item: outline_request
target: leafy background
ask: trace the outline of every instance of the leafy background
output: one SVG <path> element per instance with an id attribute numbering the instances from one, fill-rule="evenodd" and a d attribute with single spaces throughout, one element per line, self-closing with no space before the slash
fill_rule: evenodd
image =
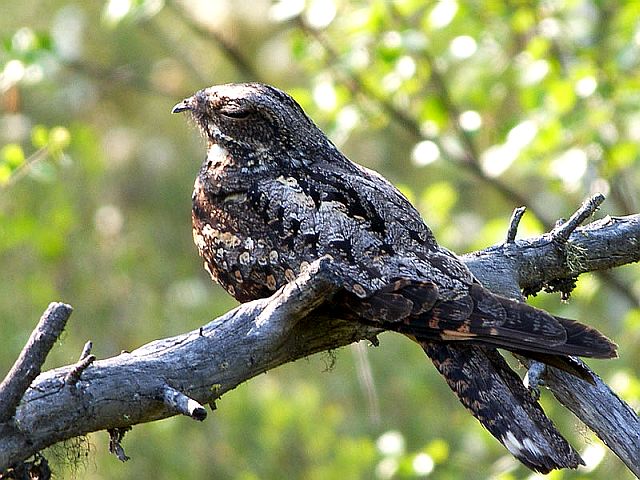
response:
<path id="1" fill-rule="evenodd" d="M 542 232 L 597 190 L 609 197 L 598 215 L 623 215 L 638 212 L 640 116 L 640 2 L 607 0 L 488 1 L 204 0 L 118 0 L 96 1 L 27 0 L 3 3 L 0 22 L 0 372 L 8 370 L 48 302 L 58 299 L 73 304 L 75 311 L 65 333 L 45 364 L 50 368 L 75 361 L 88 338 L 100 359 L 195 327 L 231 308 L 235 303 L 206 277 L 191 241 L 190 191 L 204 148 L 194 128 L 169 113 L 173 104 L 196 90 L 215 83 L 256 80 L 271 83 L 290 92 L 349 157 L 386 175 L 415 202 L 443 244 L 461 253 L 502 241 L 513 207 L 529 207 L 519 233 L 522 237 Z M 132 460 L 123 465 L 107 453 L 107 433 L 91 434 L 81 448 L 51 452 L 59 478 L 204 478 L 237 479 L 459 478 L 532 479 L 537 477 L 520 465 L 467 414 L 415 346 L 397 335 L 384 334 L 380 348 L 359 345 L 282 367 L 251 381 L 225 396 L 203 425 L 180 417 L 133 428 L 123 443 Z M 602 275 L 582 275 L 568 305 L 554 295 L 540 295 L 531 301 L 556 313 L 588 321 L 619 342 L 621 359 L 589 362 L 636 410 L 640 407 L 640 274 L 636 265 Z M 588 468 L 552 473 L 550 479 L 633 478 L 591 433 L 544 392 L 541 403 L 587 460 Z"/>

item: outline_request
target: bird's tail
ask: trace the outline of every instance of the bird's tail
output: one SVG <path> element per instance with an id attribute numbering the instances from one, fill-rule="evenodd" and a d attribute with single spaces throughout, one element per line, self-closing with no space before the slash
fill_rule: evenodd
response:
<path id="1" fill-rule="evenodd" d="M 598 331 L 584 324 L 552 315 L 529 305 L 493 294 L 477 283 L 470 285 L 468 293 L 453 299 L 441 300 L 437 286 L 429 281 L 399 280 L 367 297 L 356 299 L 344 296 L 344 310 L 354 315 L 355 319 L 404 334 L 421 345 L 462 403 L 514 456 L 531 469 L 545 473 L 558 468 L 576 468 L 583 463 L 579 455 L 559 433 L 517 375 L 496 350 L 502 348 L 565 370 L 592 383 L 591 373 L 571 355 L 601 358 L 616 356 L 616 345 Z"/>
<path id="2" fill-rule="evenodd" d="M 501 442 L 516 458 L 529 468 L 542 473 L 546 473 L 553 469 L 566 468 L 576 468 L 584 463 L 580 456 L 561 435 L 528 390 L 524 387 L 520 378 L 508 365 L 496 349 L 477 345 L 428 342 L 419 342 L 426 353 L 462 403 L 497 440 Z"/>

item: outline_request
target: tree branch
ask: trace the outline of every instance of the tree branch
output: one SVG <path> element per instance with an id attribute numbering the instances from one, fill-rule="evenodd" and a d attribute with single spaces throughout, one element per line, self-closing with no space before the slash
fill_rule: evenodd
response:
<path id="1" fill-rule="evenodd" d="M 515 298 L 521 298 L 520 289 L 533 293 L 548 286 L 554 287 L 568 280 L 570 285 L 579 274 L 591 271 L 602 270 L 640 261 L 640 214 L 624 217 L 607 217 L 580 228 L 579 224 L 592 214 L 604 198 L 599 194 L 584 203 L 572 217 L 549 233 L 532 239 L 513 241 L 463 256 L 465 263 L 487 288 L 497 293 Z M 618 397 L 595 373 L 589 370 L 595 382 L 594 386 L 566 372 L 548 366 L 544 374 L 545 384 L 557 399 L 593 431 L 627 466 L 636 476 L 640 477 L 640 420 L 632 408 Z M 519 356 L 519 360 L 528 366 L 533 363 Z"/>
<path id="2" fill-rule="evenodd" d="M 253 65 L 241 51 L 220 33 L 214 30 L 205 27 L 187 14 L 184 9 L 172 2 L 167 2 L 165 5 L 171 12 L 192 30 L 198 36 L 207 41 L 212 41 L 231 62 L 237 68 L 239 73 L 248 78 L 256 82 L 262 77 Z"/>
<path id="3" fill-rule="evenodd" d="M 604 270 L 640 261 L 640 214 L 623 217 L 606 217 L 581 228 L 576 228 L 563 245 L 558 242 L 553 232 L 536 237 L 497 245 L 462 256 L 465 262 L 483 282 L 489 288 L 497 292 L 509 292 L 510 297 L 519 297 L 514 292 L 520 289 L 531 294 L 560 282 L 573 279 L 582 273 Z"/>
<path id="4" fill-rule="evenodd" d="M 77 368 L 77 364 L 55 369 L 41 374 L 31 385 L 11 420 L 0 424 L 0 472 L 56 442 L 104 429 L 123 429 L 139 423 L 149 422 L 182 413 L 183 398 L 172 401 L 165 398 L 175 391 L 200 404 L 212 404 L 217 398 L 246 380 L 285 363 L 319 352 L 337 348 L 361 339 L 376 337 L 377 329 L 309 312 L 338 290 L 328 259 L 321 259 L 313 264 L 295 280 L 269 298 L 243 304 L 200 328 L 182 335 L 152 342 L 133 351 L 93 363 L 84 370 L 80 379 L 71 385 L 66 379 Z M 192 403 L 186 406 L 187 411 L 199 411 Z"/>
<path id="5" fill-rule="evenodd" d="M 72 311 L 71 306 L 60 303 L 51 303 L 44 313 L 14 365 L 0 385 L 0 423 L 5 422 L 13 417 L 17 407 L 27 389 L 33 380 L 40 374 L 40 370 L 49 352 L 62 332 Z"/>
<path id="6" fill-rule="evenodd" d="M 509 227 L 507 232 L 506 243 L 512 243 L 515 241 L 518 227 L 523 216 L 526 211 L 526 207 L 523 206 L 515 208 L 513 212 L 510 221 Z"/>
<path id="7" fill-rule="evenodd" d="M 176 413 L 191 417 L 196 420 L 203 421 L 207 415 L 206 409 L 195 400 L 178 391 L 167 385 L 166 384 L 162 391 L 162 400 L 168 408 Z"/>
<path id="8" fill-rule="evenodd" d="M 568 241 L 569 237 L 576 229 L 580 225 L 588 218 L 593 215 L 599 206 L 601 205 L 605 198 L 603 194 L 599 193 L 585 201 L 577 211 L 565 222 L 561 222 L 553 229 L 551 233 L 558 242 L 565 243 Z"/>
<path id="9" fill-rule="evenodd" d="M 216 399 L 246 380 L 285 363 L 319 352 L 334 349 L 362 339 L 374 340 L 379 330 L 361 324 L 335 319 L 316 308 L 339 291 L 330 259 L 319 259 L 295 280 L 269 298 L 243 304 L 200 328 L 185 334 L 152 342 L 131 352 L 91 363 L 86 356 L 77 364 L 56 369 L 40 374 L 25 393 L 13 416 L 0 423 L 0 472 L 59 441 L 105 429 L 111 432 L 115 450 L 125 460 L 120 441 L 125 430 L 134 425 L 180 414 L 203 420 L 205 403 L 213 406 Z M 572 232 L 562 248 L 550 233 L 529 240 L 518 240 L 467 255 L 464 259 L 483 283 L 498 294 L 520 296 L 519 286 L 542 285 L 569 278 L 590 270 L 608 268 L 640 260 L 640 214 L 628 217 L 602 219 Z M 597 377 L 595 386 L 549 367 L 544 381 L 556 397 L 596 432 L 638 476 L 640 457 L 637 447 L 640 437 L 640 424 L 633 410 L 623 402 Z M 72 383 L 68 381 L 70 372 L 78 371 Z"/>

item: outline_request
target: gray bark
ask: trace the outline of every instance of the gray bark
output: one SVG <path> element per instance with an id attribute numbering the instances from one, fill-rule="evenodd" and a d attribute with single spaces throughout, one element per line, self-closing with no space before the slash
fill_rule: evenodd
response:
<path id="1" fill-rule="evenodd" d="M 216 399 L 246 380 L 275 367 L 318 352 L 334 349 L 362 339 L 375 340 L 378 330 L 359 324 L 329 318 L 313 310 L 338 291 L 329 260 L 323 259 L 315 263 L 294 281 L 268 298 L 244 304 L 198 329 L 175 337 L 154 341 L 128 353 L 92 362 L 84 354 L 79 363 L 40 373 L 25 392 L 25 385 L 11 387 L 9 396 L 0 389 L 0 398 L 10 398 L 9 407 L 15 403 L 16 390 L 25 393 L 15 411 L 0 411 L 0 472 L 54 443 L 94 431 L 120 429 L 180 414 L 202 421 L 206 415 L 203 404 L 213 405 Z M 513 297 L 520 296 L 520 288 L 536 290 L 545 285 L 590 271 L 610 268 L 640 260 L 640 215 L 617 218 L 608 217 L 572 232 L 554 232 L 528 240 L 514 241 L 511 233 L 507 243 L 464 256 L 465 261 L 483 283 L 494 292 Z M 634 411 L 622 401 L 600 380 L 593 386 L 550 367 L 543 380 L 557 399 L 587 424 L 636 475 L 640 477 L 640 421 Z M 33 368 L 39 369 L 41 362 L 36 359 Z"/>

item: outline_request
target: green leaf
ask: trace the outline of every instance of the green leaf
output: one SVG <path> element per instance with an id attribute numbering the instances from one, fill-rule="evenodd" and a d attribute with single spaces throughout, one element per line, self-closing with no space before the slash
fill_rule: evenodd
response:
<path id="1" fill-rule="evenodd" d="M 25 162 L 25 156 L 23 150 L 21 146 L 17 144 L 6 144 L 0 151 L 0 157 L 2 161 L 10 170 L 14 170 L 20 166 Z"/>
<path id="2" fill-rule="evenodd" d="M 567 80 L 556 80 L 548 87 L 548 99 L 550 102 L 550 107 L 559 113 L 566 113 L 574 107 L 576 99 L 573 86 L 571 82 Z"/>
<path id="3" fill-rule="evenodd" d="M 8 165 L 4 164 L 0 164 L 0 185 L 6 185 L 9 181 L 11 177 L 12 173 L 11 169 Z"/>
<path id="4" fill-rule="evenodd" d="M 436 225 L 444 223 L 446 219 L 450 217 L 451 211 L 455 205 L 458 199 L 458 194 L 450 182 L 443 181 L 432 184 L 423 191 L 420 200 L 420 204 L 431 222 Z"/>
<path id="5" fill-rule="evenodd" d="M 516 32 L 522 33 L 526 32 L 532 28 L 535 24 L 535 17 L 533 13 L 530 9 L 524 8 L 520 8 L 511 16 L 511 24 L 513 28 Z"/>
<path id="6" fill-rule="evenodd" d="M 639 153 L 637 144 L 632 142 L 619 142 L 610 149 L 608 160 L 609 164 L 616 170 L 624 169 L 632 165 Z"/>
<path id="7" fill-rule="evenodd" d="M 445 440 L 441 439 L 435 439 L 429 443 L 425 449 L 425 452 L 429 454 L 432 458 L 436 464 L 446 461 L 449 456 L 449 444 Z"/>
<path id="8" fill-rule="evenodd" d="M 34 147 L 39 149 L 47 146 L 49 142 L 49 132 L 48 128 L 42 125 L 35 125 L 31 131 L 31 140 Z"/>
<path id="9" fill-rule="evenodd" d="M 640 309 L 636 309 L 629 311 L 624 320 L 624 325 L 626 329 L 630 331 L 630 333 L 636 334 L 640 334 Z"/>

